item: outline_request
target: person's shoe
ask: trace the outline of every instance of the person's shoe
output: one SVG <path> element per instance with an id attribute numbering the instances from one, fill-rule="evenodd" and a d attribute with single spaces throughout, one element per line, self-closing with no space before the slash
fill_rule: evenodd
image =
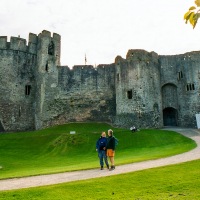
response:
<path id="1" fill-rule="evenodd" d="M 107 169 L 109 169 L 109 165 L 107 165 Z"/>
<path id="2" fill-rule="evenodd" d="M 100 169 L 103 170 L 103 166 L 102 165 Z"/>
<path id="3" fill-rule="evenodd" d="M 109 170 L 111 171 L 115 169 L 115 166 L 111 166 L 111 168 Z"/>

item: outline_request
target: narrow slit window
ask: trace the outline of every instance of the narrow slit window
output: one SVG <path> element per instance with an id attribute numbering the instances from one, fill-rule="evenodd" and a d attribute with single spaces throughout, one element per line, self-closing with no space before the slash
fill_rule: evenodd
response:
<path id="1" fill-rule="evenodd" d="M 181 70 L 179 73 L 178 71 L 178 80 L 182 79 L 183 78 L 183 74 Z"/>
<path id="2" fill-rule="evenodd" d="M 31 85 L 26 85 L 25 88 L 25 95 L 30 95 L 31 89 Z"/>
<path id="3" fill-rule="evenodd" d="M 132 90 L 128 90 L 127 93 L 127 95 L 128 99 L 132 99 Z"/>
<path id="4" fill-rule="evenodd" d="M 19 106 L 19 117 L 21 117 L 21 106 Z"/>
<path id="5" fill-rule="evenodd" d="M 195 90 L 195 87 L 193 83 L 192 86 L 192 90 Z"/>
<path id="6" fill-rule="evenodd" d="M 181 70 L 180 74 L 180 78 L 183 78 L 183 74 Z"/>
<path id="7" fill-rule="evenodd" d="M 49 69 L 48 66 L 48 61 L 45 66 L 45 70 L 47 73 Z"/>
<path id="8" fill-rule="evenodd" d="M 189 91 L 189 84 L 187 84 L 187 86 L 186 90 Z"/>
<path id="9" fill-rule="evenodd" d="M 120 76 L 118 72 L 117 75 L 117 81 L 119 81 Z"/>

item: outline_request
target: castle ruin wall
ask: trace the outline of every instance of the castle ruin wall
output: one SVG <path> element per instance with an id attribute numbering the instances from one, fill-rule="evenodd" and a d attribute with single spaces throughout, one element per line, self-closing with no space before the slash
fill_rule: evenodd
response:
<path id="1" fill-rule="evenodd" d="M 160 77 L 159 70 L 158 55 L 147 52 L 143 50 L 129 50 L 126 59 L 122 59 L 118 58 L 116 61 L 116 104 L 117 112 L 116 117 L 115 124 L 125 127 L 129 127 L 133 125 L 137 125 L 139 127 L 160 127 L 162 123 L 161 99 L 160 94 Z"/>
<path id="2" fill-rule="evenodd" d="M 187 127 L 196 127 L 196 123 L 195 114 L 200 114 L 200 52 L 191 52 L 179 55 L 167 56 L 138 49 L 132 49 L 128 51 L 125 59 L 118 55 L 113 64 L 102 64 L 95 67 L 88 65 L 75 65 L 72 70 L 69 67 L 60 65 L 61 44 L 61 38 L 59 34 L 44 30 L 38 35 L 30 33 L 27 45 L 25 39 L 18 37 L 11 37 L 10 42 L 7 41 L 7 36 L 0 36 L 0 132 L 5 131 L 18 131 L 25 130 L 40 129 L 54 125 L 61 124 L 73 121 L 99 121 L 108 122 L 121 127 L 128 127 L 135 125 L 140 128 L 158 128 L 169 125 Z"/>
<path id="3" fill-rule="evenodd" d="M 196 120 L 195 115 L 200 112 L 199 93 L 200 95 L 199 84 L 199 79 L 200 69 L 199 65 L 200 61 L 200 52 L 191 52 L 185 54 L 170 56 L 160 56 L 161 70 L 161 75 L 162 79 L 161 80 L 163 104 L 163 109 L 172 107 L 176 111 L 177 123 L 176 125 L 180 126 L 189 127 L 196 127 Z"/>
<path id="4" fill-rule="evenodd" d="M 15 130 L 27 130 L 34 129 L 34 114 L 33 103 L 35 95 L 34 87 L 35 81 L 34 73 L 36 60 L 36 54 L 33 54 L 27 51 L 26 40 L 24 39 L 12 37 L 11 38 L 10 42 L 7 42 L 7 37 L 0 37 L 0 58 L 1 62 L 0 67 L 0 78 L 1 82 L 0 87 L 0 108 L 1 124 L 5 130 L 10 131 Z M 26 90 L 29 86 L 29 95 Z"/>
<path id="5" fill-rule="evenodd" d="M 65 123 L 71 121 L 104 121 L 112 123 L 115 115 L 115 90 L 114 86 L 115 76 L 114 78 L 115 73 L 114 71 L 115 69 L 113 64 L 109 65 L 99 65 L 96 69 L 92 66 L 82 65 L 76 66 L 75 65 L 71 71 L 68 67 L 59 67 L 59 81 L 60 93 L 57 99 L 52 102 L 51 107 L 56 113 L 54 118 L 50 121 L 50 125 L 55 124 Z"/>

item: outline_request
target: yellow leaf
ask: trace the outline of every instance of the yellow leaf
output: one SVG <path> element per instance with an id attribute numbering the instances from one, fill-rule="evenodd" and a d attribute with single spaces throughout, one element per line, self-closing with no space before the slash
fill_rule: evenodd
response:
<path id="1" fill-rule="evenodd" d="M 193 10 L 197 8 L 194 6 L 193 6 L 189 8 L 189 10 Z"/>
<path id="2" fill-rule="evenodd" d="M 190 9 L 189 11 L 185 13 L 184 18 L 185 20 L 191 12 Z"/>
<path id="3" fill-rule="evenodd" d="M 194 25 L 195 20 L 194 17 L 194 12 L 192 12 L 189 18 L 190 23 L 193 27 Z"/>
<path id="4" fill-rule="evenodd" d="M 190 12 L 188 16 L 186 17 L 186 21 L 190 20 L 191 14 L 193 17 L 194 13 L 195 12 Z"/>
<path id="5" fill-rule="evenodd" d="M 200 4 L 200 0 L 195 0 L 195 3 L 199 8 Z"/>

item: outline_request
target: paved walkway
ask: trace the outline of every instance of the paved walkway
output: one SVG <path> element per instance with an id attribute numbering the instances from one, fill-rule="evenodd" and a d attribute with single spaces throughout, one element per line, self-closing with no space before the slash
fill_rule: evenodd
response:
<path id="1" fill-rule="evenodd" d="M 44 175 L 36 176 L 21 178 L 8 179 L 4 180 L 0 180 L 0 191 L 17 189 L 33 187 L 40 186 L 49 185 L 73 181 L 89 179 L 93 178 L 109 176 L 119 174 L 137 171 L 152 168 L 163 166 L 180 163 L 195 160 L 200 159 L 200 130 L 195 129 L 169 128 L 164 128 L 167 130 L 173 130 L 182 134 L 196 141 L 197 145 L 197 148 L 185 153 L 169 157 L 160 159 L 141 162 L 136 163 L 117 166 L 114 171 L 104 170 L 100 171 L 99 169 L 96 169 L 63 173 L 48 175 Z"/>

